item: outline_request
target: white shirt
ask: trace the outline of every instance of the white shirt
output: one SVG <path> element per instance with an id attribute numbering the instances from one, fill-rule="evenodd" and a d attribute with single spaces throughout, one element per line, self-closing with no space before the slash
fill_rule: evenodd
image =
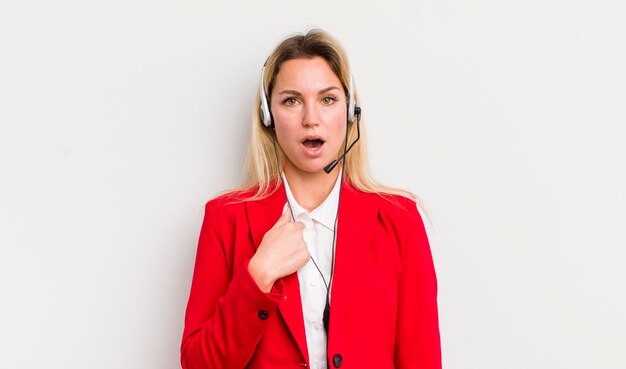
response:
<path id="1" fill-rule="evenodd" d="M 340 173 L 334 186 L 327 198 L 315 209 L 309 212 L 297 203 L 289 187 L 286 177 L 282 173 L 288 203 L 285 204 L 285 208 L 290 204 L 295 220 L 305 223 L 303 237 L 311 256 L 323 274 L 326 283 L 330 283 L 331 266 L 333 247 L 333 230 L 337 213 L 342 172 L 341 167 Z M 313 261 L 309 260 L 307 264 L 297 271 L 300 287 L 306 338 L 311 369 L 327 369 L 327 359 L 326 334 L 323 324 L 323 313 L 326 301 L 326 287 L 322 278 Z"/>

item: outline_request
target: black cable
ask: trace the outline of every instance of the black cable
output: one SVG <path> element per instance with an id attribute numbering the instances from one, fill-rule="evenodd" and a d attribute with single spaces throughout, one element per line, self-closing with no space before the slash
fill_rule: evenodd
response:
<path id="1" fill-rule="evenodd" d="M 346 131 L 344 145 L 344 151 L 340 159 L 342 162 L 342 170 L 340 173 L 340 188 L 338 198 L 336 215 L 333 230 L 333 236 L 331 260 L 331 271 L 329 280 L 327 283 L 323 274 L 312 256 L 310 254 L 310 259 L 313 263 L 321 277 L 326 288 L 326 301 L 323 313 L 323 324 L 327 335 L 326 338 L 326 346 L 328 350 L 330 318 L 330 289 L 334 276 L 336 241 L 338 217 L 341 200 L 341 195 L 343 187 L 343 181 L 347 158 L 346 157 L 348 150 L 348 144 L 349 122 L 346 122 Z M 279 173 L 280 179 L 282 183 L 292 220 L 295 222 L 295 217 L 287 195 L 286 188 L 282 175 Z M 276 160 L 277 168 L 280 172 L 280 167 L 278 154 L 276 146 L 276 138 L 275 134 L 272 134 L 272 138 Z M 357 115 L 356 113 L 357 123 L 357 129 L 358 137 L 350 146 L 350 150 L 360 137 L 359 127 L 360 119 L 360 108 Z M 325 173 L 330 173 L 339 160 L 337 160 L 330 164 L 333 166 Z"/>

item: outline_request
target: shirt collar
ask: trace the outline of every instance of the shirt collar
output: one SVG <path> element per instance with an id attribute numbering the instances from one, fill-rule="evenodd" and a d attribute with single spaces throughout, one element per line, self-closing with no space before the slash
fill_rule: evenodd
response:
<path id="1" fill-rule="evenodd" d="M 292 208 L 294 218 L 298 218 L 301 214 L 308 214 L 313 219 L 320 223 L 330 230 L 333 231 L 338 208 L 339 197 L 341 182 L 341 178 L 343 174 L 343 168 L 340 166 L 340 171 L 335 184 L 328 196 L 319 206 L 310 212 L 310 213 L 297 202 L 291 191 L 284 172 L 281 172 L 285 189 L 287 199 Z"/>

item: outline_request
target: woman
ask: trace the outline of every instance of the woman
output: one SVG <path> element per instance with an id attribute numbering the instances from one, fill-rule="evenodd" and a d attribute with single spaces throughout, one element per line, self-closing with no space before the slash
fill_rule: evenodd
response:
<path id="1" fill-rule="evenodd" d="M 427 237 L 413 197 L 410 193 L 377 185 L 368 175 L 363 130 L 360 126 L 360 113 L 345 52 L 335 40 L 319 29 L 288 38 L 275 49 L 264 66 L 252 127 L 252 134 L 247 159 L 247 182 L 242 188 L 217 197 L 206 204 L 204 221 L 201 230 L 181 349 L 182 367 L 186 369 L 211 368 L 441 368 L 441 359 L 436 296 L 437 282 Z"/>

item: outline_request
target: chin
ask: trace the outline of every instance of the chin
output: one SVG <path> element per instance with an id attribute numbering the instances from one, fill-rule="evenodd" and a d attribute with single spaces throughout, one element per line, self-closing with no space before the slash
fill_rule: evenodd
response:
<path id="1" fill-rule="evenodd" d="M 318 159 L 313 161 L 309 159 L 307 159 L 302 162 L 294 163 L 290 161 L 290 165 L 297 171 L 303 172 L 309 174 L 316 174 L 320 172 L 324 172 L 324 168 L 335 159 Z"/>

